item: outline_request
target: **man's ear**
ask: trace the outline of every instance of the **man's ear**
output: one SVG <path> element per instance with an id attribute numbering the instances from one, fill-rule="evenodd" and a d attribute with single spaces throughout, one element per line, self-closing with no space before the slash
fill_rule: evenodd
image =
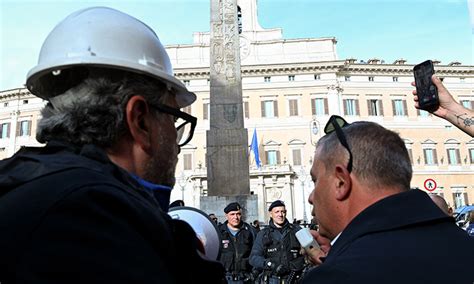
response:
<path id="1" fill-rule="evenodd" d="M 145 152 L 149 153 L 151 149 L 151 139 L 152 135 L 151 130 L 151 119 L 150 110 L 147 104 L 145 99 L 141 96 L 132 96 L 127 103 L 125 110 L 126 119 L 130 134 L 134 143 L 141 147 Z"/>
<path id="2" fill-rule="evenodd" d="M 351 183 L 352 182 L 349 171 L 348 172 L 347 168 L 341 165 L 336 165 L 335 170 L 335 178 L 334 182 L 336 183 L 335 188 L 335 196 L 337 200 L 341 201 L 347 199 L 349 196 L 352 188 Z"/>

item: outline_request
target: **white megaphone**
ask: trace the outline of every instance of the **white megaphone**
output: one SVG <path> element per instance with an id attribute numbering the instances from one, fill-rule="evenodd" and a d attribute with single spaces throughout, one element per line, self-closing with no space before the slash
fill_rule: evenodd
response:
<path id="1" fill-rule="evenodd" d="M 210 219 L 206 213 L 198 209 L 190 207 L 184 206 L 179 206 L 170 208 L 168 213 L 171 217 L 171 218 L 184 221 L 190 225 L 203 245 L 204 251 L 204 256 L 210 260 L 218 260 L 220 253 L 220 244 L 221 240 L 219 235 L 218 230 L 214 222 Z"/>

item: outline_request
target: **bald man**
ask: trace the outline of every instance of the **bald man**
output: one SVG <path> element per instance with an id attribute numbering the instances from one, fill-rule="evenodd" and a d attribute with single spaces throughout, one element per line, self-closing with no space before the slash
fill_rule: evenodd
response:
<path id="1" fill-rule="evenodd" d="M 433 194 L 429 194 L 430 197 L 435 204 L 446 214 L 451 217 L 453 216 L 453 210 L 447 203 L 444 198 L 439 195 Z"/>
<path id="2" fill-rule="evenodd" d="M 313 206 L 312 214 L 318 222 L 320 236 L 331 239 L 331 246 L 322 264 L 307 272 L 302 283 L 307 284 L 357 283 L 372 284 L 402 283 L 406 284 L 429 283 L 472 283 L 472 273 L 466 273 L 473 268 L 474 241 L 431 201 L 428 194 L 420 190 L 410 188 L 412 169 L 408 152 L 403 141 L 398 134 L 374 122 L 362 121 L 349 124 L 342 117 L 332 116 L 324 129 L 327 134 L 318 141 L 311 171 L 314 188 L 308 199 Z M 442 268 L 436 273 L 429 273 L 424 269 L 420 269 L 420 263 L 431 263 L 438 259 L 453 259 L 457 261 L 445 261 Z"/>

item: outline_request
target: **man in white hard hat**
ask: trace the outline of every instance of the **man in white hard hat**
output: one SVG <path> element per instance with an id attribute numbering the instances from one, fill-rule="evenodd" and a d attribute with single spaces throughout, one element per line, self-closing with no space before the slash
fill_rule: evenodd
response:
<path id="1" fill-rule="evenodd" d="M 180 147 L 191 141 L 196 123 L 196 118 L 179 110 L 193 102 L 196 97 L 174 76 L 168 55 L 153 30 L 135 18 L 113 9 L 98 7 L 81 10 L 70 15 L 53 29 L 42 46 L 37 66 L 28 73 L 26 86 L 35 95 L 48 101 L 37 127 L 37 141 L 47 144 L 40 148 L 23 148 L 12 157 L 0 162 L 0 283 L 68 283 L 72 281 L 83 283 L 219 283 L 224 276 L 220 263 L 203 260 L 197 252 L 198 241 L 191 227 L 182 221 L 172 220 L 166 213 L 171 190 L 175 183 L 174 174 Z"/>

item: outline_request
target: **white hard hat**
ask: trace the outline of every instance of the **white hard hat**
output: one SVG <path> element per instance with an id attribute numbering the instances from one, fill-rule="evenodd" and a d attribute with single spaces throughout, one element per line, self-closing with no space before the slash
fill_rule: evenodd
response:
<path id="1" fill-rule="evenodd" d="M 175 78 L 169 57 L 159 39 L 152 29 L 137 19 L 119 11 L 105 7 L 93 7 L 78 11 L 70 15 L 57 25 L 50 33 L 43 44 L 39 56 L 38 65 L 29 71 L 26 84 L 27 88 L 35 95 L 44 99 L 48 99 L 65 91 L 76 84 L 85 77 L 89 67 L 95 67 L 132 72 L 146 75 L 151 78 L 157 79 L 175 90 L 178 107 L 185 107 L 195 101 L 196 97 L 194 93 L 188 91 L 182 82 Z"/>

